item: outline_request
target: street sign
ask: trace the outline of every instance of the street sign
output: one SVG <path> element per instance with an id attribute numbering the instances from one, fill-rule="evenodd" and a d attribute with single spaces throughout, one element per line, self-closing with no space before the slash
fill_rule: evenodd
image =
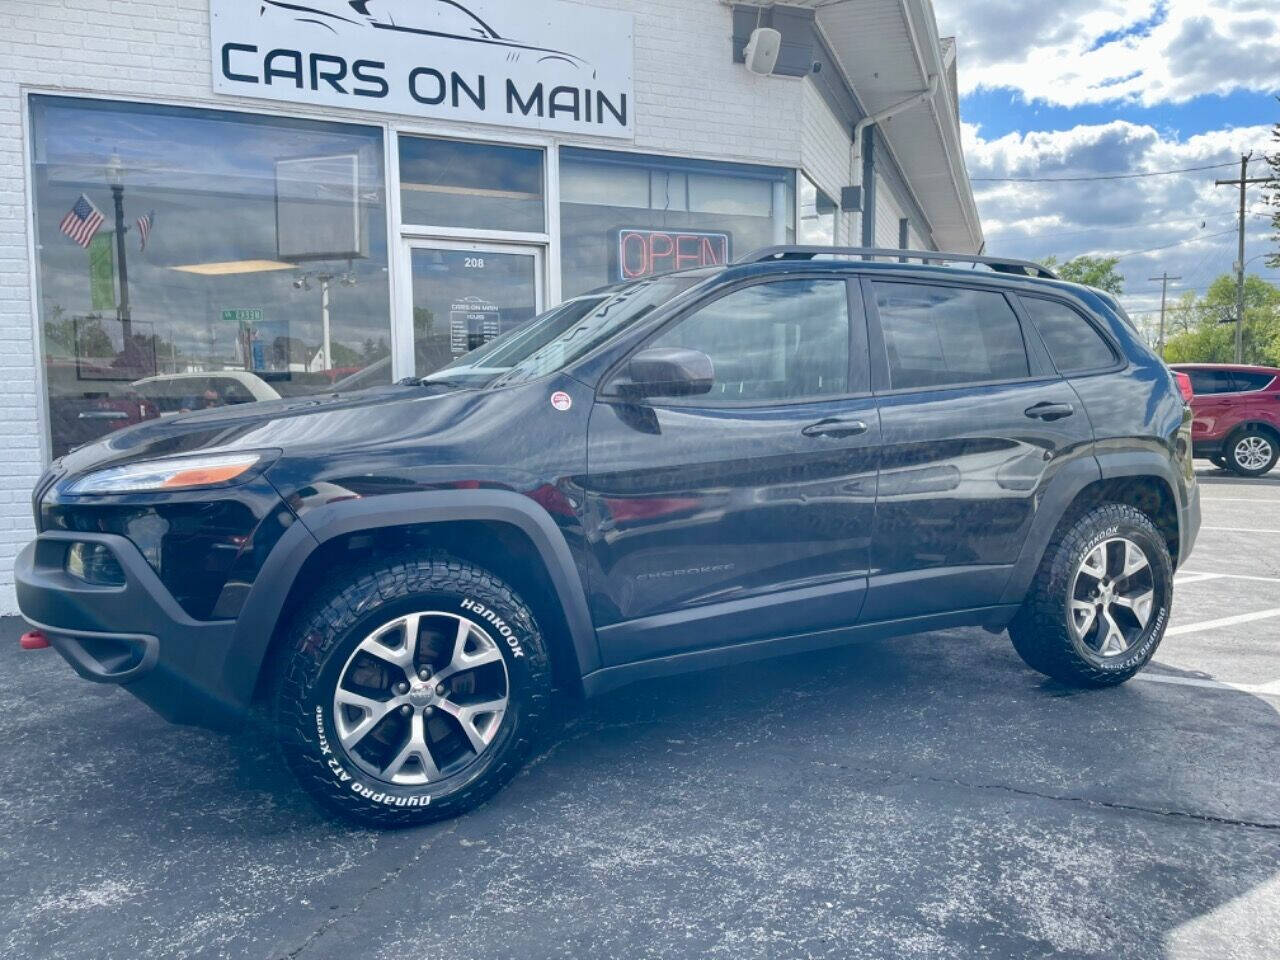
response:
<path id="1" fill-rule="evenodd" d="M 222 322 L 227 323 L 262 324 L 263 312 L 261 308 L 249 308 L 247 309 L 222 309 L 221 314 Z"/>

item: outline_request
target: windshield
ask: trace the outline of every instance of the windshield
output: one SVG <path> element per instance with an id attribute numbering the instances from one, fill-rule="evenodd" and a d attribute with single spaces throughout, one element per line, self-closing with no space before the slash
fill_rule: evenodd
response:
<path id="1" fill-rule="evenodd" d="M 641 281 L 573 299 L 535 318 L 521 328 L 511 331 L 464 355 L 423 379 L 424 383 L 448 382 L 479 386 L 491 383 L 515 383 L 536 379 L 561 369 L 642 318 L 703 278 L 704 273 L 676 275 Z"/>

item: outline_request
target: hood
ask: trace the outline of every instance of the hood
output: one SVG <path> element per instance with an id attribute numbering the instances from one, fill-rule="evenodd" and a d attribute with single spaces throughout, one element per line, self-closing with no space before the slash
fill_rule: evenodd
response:
<path id="1" fill-rule="evenodd" d="M 359 448 L 415 433 L 427 433 L 443 421 L 456 416 L 481 393 L 473 388 L 418 384 L 385 386 L 342 394 L 328 394 L 249 403 L 155 419 L 125 429 L 68 453 L 60 462 L 64 471 L 74 474 L 121 462 L 184 454 L 207 450 L 280 450 L 287 453 L 304 454 L 336 447 Z"/>

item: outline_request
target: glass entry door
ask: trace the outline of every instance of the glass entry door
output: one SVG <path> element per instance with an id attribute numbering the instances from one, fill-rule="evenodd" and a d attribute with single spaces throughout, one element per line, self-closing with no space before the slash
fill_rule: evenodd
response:
<path id="1" fill-rule="evenodd" d="M 463 354 L 530 320 L 543 309 L 542 248 L 533 246 L 442 241 L 407 241 L 411 297 L 415 376 L 426 376 Z"/>

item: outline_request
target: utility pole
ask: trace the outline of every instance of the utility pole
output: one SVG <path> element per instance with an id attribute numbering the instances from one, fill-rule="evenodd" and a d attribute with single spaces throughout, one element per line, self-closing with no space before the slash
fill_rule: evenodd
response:
<path id="1" fill-rule="evenodd" d="M 1170 276 L 1165 269 L 1160 277 L 1148 278 L 1149 282 L 1159 280 L 1162 284 L 1158 346 L 1158 355 L 1163 359 L 1165 343 L 1165 336 L 1166 294 L 1168 280 L 1180 280 L 1181 276 Z"/>
<path id="2" fill-rule="evenodd" d="M 1235 348 L 1235 359 L 1237 363 L 1243 363 L 1243 343 L 1245 240 L 1246 214 L 1246 184 L 1270 182 L 1270 177 L 1252 178 L 1247 177 L 1248 163 L 1252 157 L 1252 153 L 1241 156 L 1241 170 L 1239 179 L 1220 179 L 1215 181 L 1215 186 L 1228 185 L 1239 185 L 1239 217 L 1238 256 L 1235 266 L 1237 277 Z"/>

